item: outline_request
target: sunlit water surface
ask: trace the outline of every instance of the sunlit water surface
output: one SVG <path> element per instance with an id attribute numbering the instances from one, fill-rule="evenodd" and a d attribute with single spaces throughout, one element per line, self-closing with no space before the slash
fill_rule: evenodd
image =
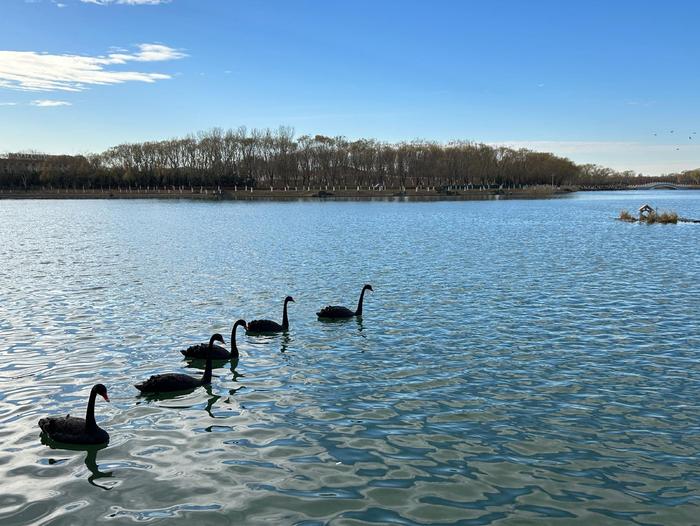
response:
<path id="1" fill-rule="evenodd" d="M 200 203 L 180 201 L 0 201 L 0 524 L 174 523 L 193 519 L 198 524 L 526 524 L 690 524 L 700 522 L 700 322 L 700 225 L 633 225 L 613 220 L 622 208 L 633 210 L 645 202 L 700 219 L 700 191 L 585 194 L 556 200 L 421 203 L 389 202 Z M 288 335 L 267 338 L 239 337 L 240 364 L 216 369 L 211 388 L 164 400 L 140 399 L 132 384 L 156 372 L 187 371 L 178 350 L 220 331 L 229 341 L 231 324 L 239 317 L 281 319 L 281 301 L 293 294 Z M 91 385 L 106 383 L 113 403 L 97 402 L 98 423 L 112 434 L 109 446 L 96 452 L 58 450 L 41 444 L 37 422 L 42 415 L 83 414 Z M 372 283 L 361 322 L 319 323 L 315 311 L 329 302 L 353 306 L 363 283 Z"/>

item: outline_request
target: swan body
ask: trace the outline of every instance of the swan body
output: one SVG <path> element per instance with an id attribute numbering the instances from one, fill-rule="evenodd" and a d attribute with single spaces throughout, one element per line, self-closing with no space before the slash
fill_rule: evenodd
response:
<path id="1" fill-rule="evenodd" d="M 247 332 L 252 334 L 259 333 L 264 333 L 283 332 L 285 329 L 285 327 L 274 321 L 270 320 L 254 320 L 249 323 Z"/>
<path id="2" fill-rule="evenodd" d="M 212 360 L 221 360 L 238 359 L 239 355 L 239 352 L 236 345 L 236 331 L 239 326 L 247 327 L 245 320 L 239 319 L 234 324 L 231 334 L 231 352 L 220 346 L 216 345 L 212 346 L 211 354 Z M 206 344 L 197 344 L 199 345 L 190 346 L 188 349 L 180 351 L 186 359 L 206 359 L 209 346 Z"/>
<path id="3" fill-rule="evenodd" d="M 342 306 L 335 306 L 329 305 L 320 310 L 317 314 L 318 317 L 324 319 L 341 319 L 350 318 L 356 316 L 362 316 L 364 295 L 366 290 L 373 291 L 372 285 L 366 284 L 362 289 L 358 303 L 357 309 L 353 311 L 346 307 Z"/>
<path id="4" fill-rule="evenodd" d="M 283 321 L 281 325 L 271 320 L 253 320 L 247 324 L 247 332 L 250 334 L 271 333 L 282 332 L 288 330 L 289 326 L 287 311 L 287 304 L 290 302 L 295 302 L 291 296 L 287 296 L 284 301 L 283 314 Z"/>
<path id="5" fill-rule="evenodd" d="M 179 351 L 184 357 L 194 359 L 206 359 L 206 355 L 208 350 L 208 343 L 201 343 L 199 344 L 193 345 L 184 350 Z M 218 345 L 214 345 L 212 348 L 212 359 L 225 359 L 229 358 L 229 351 L 226 349 Z"/>
<path id="6" fill-rule="evenodd" d="M 64 417 L 48 417 L 40 419 L 38 424 L 42 431 L 53 441 L 67 444 L 92 445 L 105 444 L 109 442 L 109 434 L 103 429 L 98 426 L 94 417 L 94 406 L 97 393 L 107 401 L 109 401 L 106 388 L 103 384 L 95 384 L 91 391 L 85 418 L 73 417 L 67 415 Z"/>
<path id="7" fill-rule="evenodd" d="M 144 381 L 135 385 L 136 388 L 143 393 L 163 393 L 190 390 L 211 383 L 212 371 L 212 357 L 211 352 L 214 346 L 215 341 L 225 343 L 223 337 L 218 333 L 211 336 L 208 346 L 208 352 L 206 358 L 206 365 L 205 370 L 201 379 L 196 378 L 186 374 L 178 373 L 170 373 L 155 375 Z"/>
<path id="8" fill-rule="evenodd" d="M 349 318 L 353 317 L 357 314 L 355 312 L 343 306 L 335 306 L 329 305 L 320 310 L 317 314 L 318 318 L 333 318 L 331 319 Z"/>
<path id="9" fill-rule="evenodd" d="M 202 380 L 183 373 L 164 373 L 166 374 L 153 375 L 148 379 L 134 386 L 143 393 L 155 393 L 181 391 L 193 389 L 203 385 Z"/>

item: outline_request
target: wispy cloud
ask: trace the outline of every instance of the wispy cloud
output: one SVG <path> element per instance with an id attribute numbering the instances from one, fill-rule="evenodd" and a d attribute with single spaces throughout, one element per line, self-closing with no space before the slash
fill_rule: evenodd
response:
<path id="1" fill-rule="evenodd" d="M 40 107 L 51 107 L 70 106 L 73 104 L 67 101 L 58 100 L 40 99 L 31 101 L 30 105 Z"/>
<path id="2" fill-rule="evenodd" d="M 126 53 L 113 53 L 107 56 L 114 64 L 122 64 L 129 61 L 148 62 L 172 60 L 180 59 L 186 57 L 187 55 L 177 50 L 164 45 L 156 44 L 139 44 L 139 52 L 131 54 Z"/>
<path id="3" fill-rule="evenodd" d="M 23 106 L 50 107 L 72 106 L 71 102 L 61 100 L 45 99 L 36 99 L 30 102 L 21 104 Z M 6 107 L 17 106 L 21 106 L 16 102 L 0 102 L 0 107 L 4 106 Z"/>
<path id="4" fill-rule="evenodd" d="M 58 0 L 50 0 L 50 3 L 54 5 L 59 8 L 64 8 L 68 5 Z M 26 4 L 27 3 L 32 4 L 36 4 L 41 3 L 42 0 L 24 0 Z"/>
<path id="5" fill-rule="evenodd" d="M 81 2 L 99 5 L 121 4 L 122 5 L 156 5 L 170 3 L 171 0 L 81 0 Z"/>
<path id="6" fill-rule="evenodd" d="M 160 44 L 140 44 L 136 53 L 112 53 L 105 56 L 61 55 L 28 51 L 0 51 L 0 87 L 24 91 L 60 91 L 77 92 L 86 90 L 90 85 L 108 85 L 129 82 L 143 82 L 150 83 L 171 78 L 171 75 L 162 73 L 117 70 L 112 67 L 132 62 L 154 62 L 181 59 L 188 56 L 176 49 Z"/>

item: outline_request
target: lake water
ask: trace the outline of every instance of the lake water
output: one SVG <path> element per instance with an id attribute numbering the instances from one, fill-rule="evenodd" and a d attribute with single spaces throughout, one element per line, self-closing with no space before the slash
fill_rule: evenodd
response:
<path id="1" fill-rule="evenodd" d="M 303 202 L 277 203 L 158 201 L 0 201 L 0 524 L 153 524 L 361 524 L 691 524 L 700 521 L 700 225 L 635 225 L 613 220 L 623 207 L 633 211 L 644 202 L 700 219 L 700 191 L 589 193 L 553 200 L 458 202 Z M 132 384 L 156 372 L 189 372 L 178 350 L 220 331 L 228 343 L 233 320 L 281 317 L 282 299 L 294 295 L 287 336 L 256 338 L 239 333 L 240 364 L 216 369 L 211 388 L 164 400 L 141 399 Z M 53 449 L 41 444 L 37 420 L 44 415 L 83 414 L 90 387 L 98 381 L 107 385 L 112 403 L 97 400 L 97 422 L 112 435 L 108 448 L 90 452 Z M 372 283 L 362 320 L 321 324 L 313 313 L 328 303 L 354 306 L 363 283 Z"/>

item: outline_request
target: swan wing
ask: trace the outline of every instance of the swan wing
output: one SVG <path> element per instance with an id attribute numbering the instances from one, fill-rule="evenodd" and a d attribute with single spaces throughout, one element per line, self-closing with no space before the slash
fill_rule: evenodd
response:
<path id="1" fill-rule="evenodd" d="M 168 373 L 166 374 L 154 375 L 145 381 L 135 385 L 136 388 L 143 392 L 166 392 L 190 389 L 198 386 L 201 384 L 200 380 L 185 374 L 177 373 Z"/>
<path id="2" fill-rule="evenodd" d="M 354 312 L 347 308 L 343 306 L 336 306 L 328 305 L 319 311 L 317 314 L 318 317 L 338 318 L 339 317 L 350 317 L 354 315 Z"/>

